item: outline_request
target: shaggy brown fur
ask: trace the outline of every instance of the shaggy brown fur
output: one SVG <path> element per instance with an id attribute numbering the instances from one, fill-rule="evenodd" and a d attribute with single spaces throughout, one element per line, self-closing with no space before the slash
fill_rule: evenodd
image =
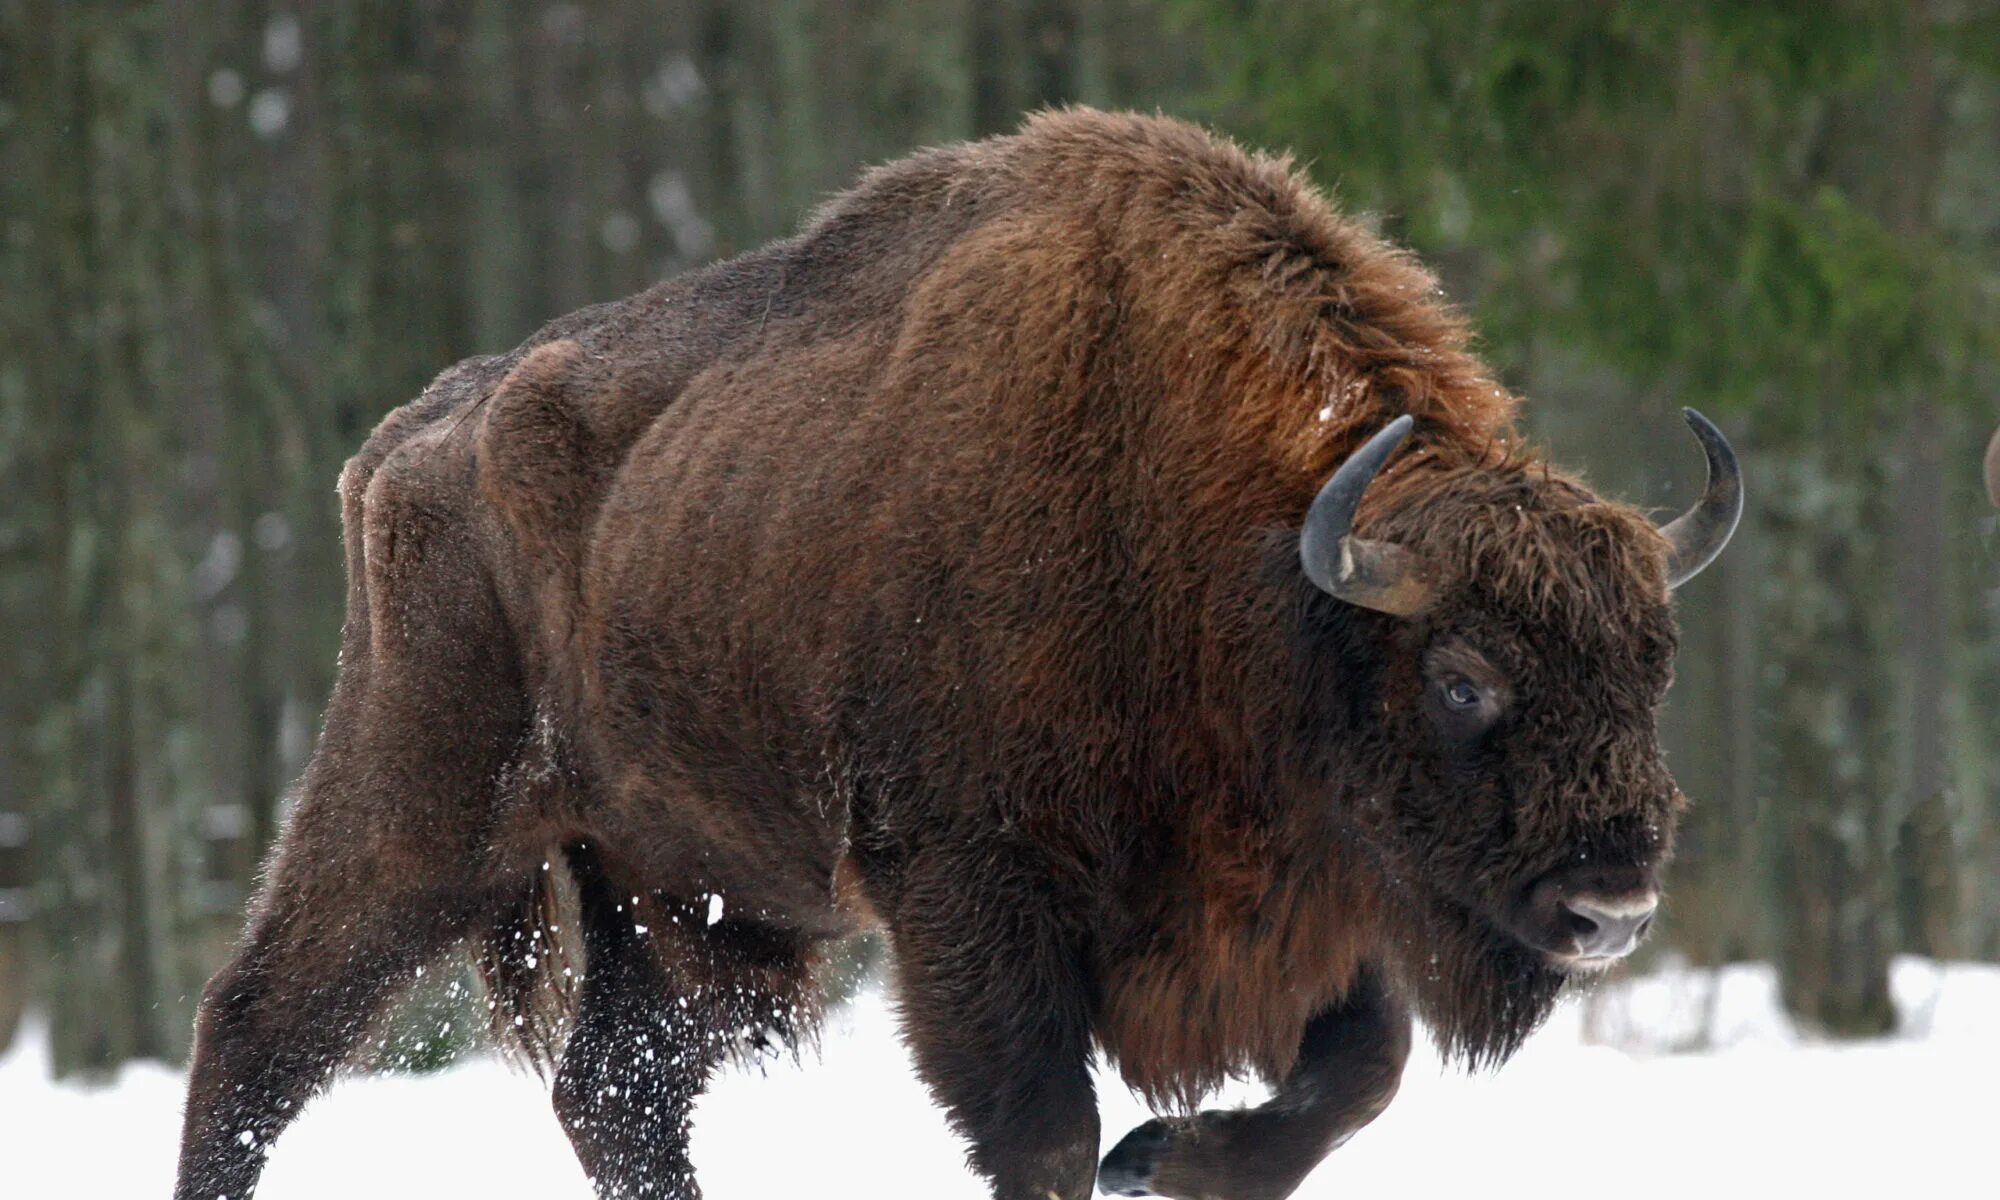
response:
<path id="1" fill-rule="evenodd" d="M 1267 1109 L 1154 1123 L 1120 1144 L 1105 1183 L 1185 1195 L 1280 1196 L 1394 1094 L 1413 1004 L 1454 1052 L 1477 1063 L 1503 1059 L 1545 1014 L 1565 975 L 1538 946 L 1537 884 L 1583 870 L 1601 892 L 1644 886 L 1666 854 L 1678 802 L 1653 738 L 1674 641 L 1660 538 L 1644 518 L 1542 465 L 1512 441 L 1513 398 L 1492 381 L 1422 267 L 1334 210 L 1281 160 L 1250 156 L 1174 121 L 1075 110 L 1033 117 L 1018 135 L 927 152 L 873 171 L 790 240 L 554 323 L 512 355 L 463 362 L 383 423 L 341 478 L 351 581 L 340 677 L 319 750 L 238 956 L 202 1004 L 178 1196 L 248 1195 L 267 1146 L 402 981 L 460 940 L 482 940 L 502 1023 L 555 1060 L 557 1110 L 604 1195 L 693 1194 L 683 1123 L 710 1070 L 726 1054 L 809 1027 L 815 948 L 878 920 L 892 937 L 908 1042 L 1000 1197 L 1087 1195 L 1099 1142 L 1087 1061 L 1098 1046 L 1156 1103 L 1184 1109 L 1230 1072 L 1257 1071 L 1280 1086 Z M 1420 550 L 1437 569 L 1438 606 L 1411 622 L 1341 604 L 1303 579 L 1297 526 L 1319 486 L 1362 440 L 1403 412 L 1418 432 L 1365 498 L 1363 528 Z M 1437 681 L 1464 675 L 1502 699 L 1498 723 L 1472 732 L 1437 708 Z M 585 982 L 551 1011 L 538 987 L 580 953 Z M 578 916 L 552 918 L 549 900 L 567 870 Z"/>

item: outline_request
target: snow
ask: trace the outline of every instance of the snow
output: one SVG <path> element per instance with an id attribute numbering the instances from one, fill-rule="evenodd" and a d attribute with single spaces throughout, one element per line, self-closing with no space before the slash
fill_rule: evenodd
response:
<path id="1" fill-rule="evenodd" d="M 1412 1061 L 1400 1096 L 1385 1115 L 1330 1158 L 1298 1193 L 1301 1198 L 1415 1194 L 1537 1198 L 1579 1187 L 1612 1186 L 1625 1198 L 1707 1194 L 2000 1196 L 1991 1078 L 2000 1058 L 2000 966 L 1898 961 L 1893 979 L 1907 1034 L 1882 1041 L 1831 1045 L 1797 1035 L 1776 1014 L 1768 968 L 1647 976 L 1566 1005 L 1510 1066 L 1473 1079 L 1444 1069 L 1425 1046 Z M 910 1071 L 886 1000 L 873 989 L 829 1023 L 820 1060 L 725 1076 L 698 1109 L 693 1153 L 709 1200 L 862 1196 L 978 1199 L 986 1194 L 963 1165 L 960 1147 Z M 258 1200 L 483 1195 L 588 1200 L 590 1193 L 534 1078 L 482 1057 L 435 1076 L 345 1077 L 277 1142 Z M 128 1067 L 112 1086 L 93 1089 L 47 1082 L 45 1039 L 33 1030 L 0 1064 L 0 1143 L 4 1143 L 9 1197 L 167 1195 L 182 1097 L 179 1073 L 157 1064 Z M 1113 1078 L 1100 1082 L 1106 1148 L 1146 1114 Z M 1662 1048 L 1694 1037 L 1699 1013 L 1706 1014 L 1712 1047 L 1678 1054 Z M 1594 1040 L 1611 1033 L 1625 1049 Z"/>

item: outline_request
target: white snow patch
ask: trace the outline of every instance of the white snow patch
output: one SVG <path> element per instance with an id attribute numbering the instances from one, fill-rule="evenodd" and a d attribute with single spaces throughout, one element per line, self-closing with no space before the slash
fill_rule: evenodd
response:
<path id="1" fill-rule="evenodd" d="M 1702 1000 L 1717 1049 L 1675 1054 L 1657 1048 L 1688 1040 L 1684 1014 L 1667 1019 L 1694 973 L 1651 975 L 1566 1006 L 1506 1069 L 1472 1079 L 1447 1070 L 1420 1044 L 1395 1104 L 1322 1166 L 1296 1194 L 1303 1200 L 1376 1194 L 1538 1198 L 1577 1183 L 1615 1188 L 1622 1199 L 1754 1194 L 1834 1197 L 1990 1194 L 1994 1181 L 1989 1079 L 2000 1058 L 2000 966 L 1899 960 L 1893 981 L 1909 1035 L 1858 1044 L 1824 1044 L 1794 1033 L 1777 1013 L 1769 969 L 1731 968 Z M 979 1200 L 987 1193 L 965 1167 L 961 1147 L 911 1071 L 886 998 L 874 988 L 829 1022 L 822 1061 L 725 1074 L 698 1109 L 693 1154 L 710 1200 L 866 1196 Z M 388 1198 L 479 1194 L 584 1200 L 592 1196 L 535 1079 L 482 1057 L 435 1076 L 345 1077 L 276 1142 L 258 1200 L 313 1200 L 361 1193 Z M 155 1064 L 132 1065 L 102 1089 L 48 1082 L 45 1032 L 34 1027 L 0 1063 L 0 1131 L 4 1129 L 9 1197 L 165 1195 L 173 1172 L 182 1094 L 180 1073 Z M 1105 1149 L 1146 1114 L 1113 1078 L 1099 1074 Z M 1644 1044 L 1638 1053 L 1591 1042 L 1593 1028 Z M 1254 1088 L 1236 1087 L 1224 1100 L 1255 1099 Z"/>
<path id="2" fill-rule="evenodd" d="M 248 115 L 250 124 L 254 132 L 267 139 L 276 136 L 286 128 L 291 114 L 291 104 L 289 96 L 283 89 L 275 88 L 262 89 L 252 97 Z"/>
<path id="3" fill-rule="evenodd" d="M 722 918 L 724 911 L 724 900 L 721 894 L 711 894 L 708 901 L 706 924 L 712 926 L 718 923 Z"/>

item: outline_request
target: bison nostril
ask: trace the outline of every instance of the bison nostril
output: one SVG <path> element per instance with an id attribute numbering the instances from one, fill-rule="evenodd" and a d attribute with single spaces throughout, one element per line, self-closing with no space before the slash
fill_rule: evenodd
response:
<path id="1" fill-rule="evenodd" d="M 1563 930 L 1575 940 L 1577 955 L 1594 958 L 1621 957 L 1630 953 L 1649 929 L 1656 907 L 1656 898 L 1650 893 L 1634 898 L 1572 897 L 1561 902 Z"/>

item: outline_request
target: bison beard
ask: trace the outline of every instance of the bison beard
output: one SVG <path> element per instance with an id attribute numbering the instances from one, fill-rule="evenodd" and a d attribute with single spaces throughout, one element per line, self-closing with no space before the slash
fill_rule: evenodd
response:
<path id="1" fill-rule="evenodd" d="M 1463 908 L 1440 902 L 1428 907 L 1428 918 L 1412 913 L 1411 924 L 1426 928 L 1437 943 L 1436 961 L 1412 971 L 1404 978 L 1418 1010 L 1426 1015 L 1432 1035 L 1445 1055 L 1473 1069 L 1496 1066 L 1507 1060 L 1548 1017 L 1569 977 L 1517 941 L 1501 935 Z"/>
<path id="2" fill-rule="evenodd" d="M 1421 267 L 1334 210 L 1281 160 L 1250 156 L 1175 121 L 1072 110 L 1033 117 L 1018 135 L 928 152 L 872 172 L 791 239 L 553 323 L 514 353 L 462 362 L 382 423 L 341 475 L 349 612 L 325 727 L 242 943 L 201 1003 L 176 1195 L 247 1197 L 270 1144 L 410 977 L 462 944 L 479 946 L 500 1032 L 552 1072 L 556 1113 L 602 1196 L 695 1196 L 686 1118 L 712 1071 L 729 1058 L 810 1036 L 815 962 L 835 939 L 885 930 L 912 1055 L 999 1198 L 1082 1200 L 1100 1174 L 1090 1059 L 1099 1051 L 1168 1115 L 1131 1132 L 1102 1164 L 1106 1190 L 1275 1200 L 1391 1101 L 1417 1012 L 1449 1052 L 1475 1067 L 1502 1062 L 1543 1018 L 1566 979 L 1627 953 L 1649 922 L 1682 800 L 1661 760 L 1653 721 L 1675 649 L 1669 591 L 1714 557 L 1741 506 L 1727 443 L 1693 415 L 1712 473 L 1703 503 L 1665 528 L 1551 468 L 1512 435 L 1513 399 L 1493 382 Z M 1273 1083 L 1270 1102 L 1243 1112 L 1195 1112 L 1216 1082 L 1249 1071 Z"/>

